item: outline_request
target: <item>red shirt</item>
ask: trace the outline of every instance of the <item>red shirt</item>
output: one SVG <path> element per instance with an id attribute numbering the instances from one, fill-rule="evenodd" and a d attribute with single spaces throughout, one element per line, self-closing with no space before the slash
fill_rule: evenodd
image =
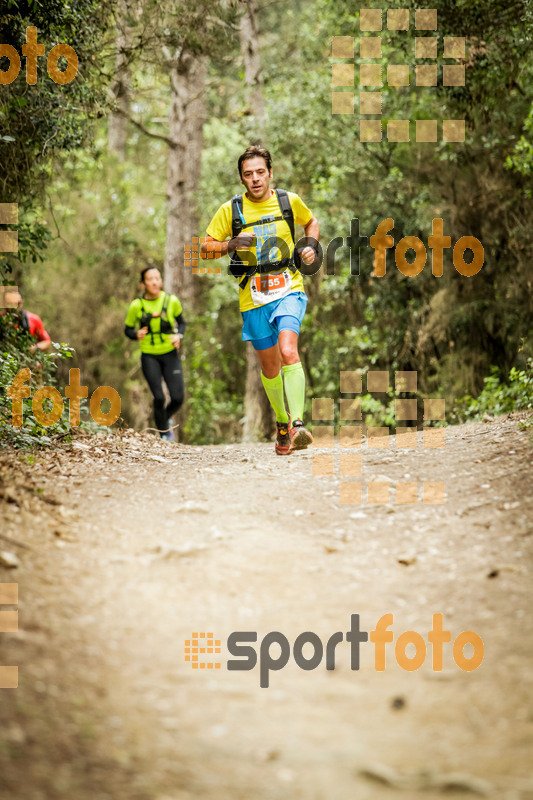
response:
<path id="1" fill-rule="evenodd" d="M 51 338 L 44 328 L 44 324 L 39 316 L 29 311 L 25 311 L 28 321 L 30 335 L 35 336 L 38 342 L 51 341 Z"/>
<path id="2" fill-rule="evenodd" d="M 39 316 L 23 309 L 22 314 L 26 317 L 28 330 L 29 334 L 37 338 L 37 342 L 46 342 L 51 341 L 51 337 L 44 328 L 44 324 Z M 19 329 L 21 327 L 19 322 L 13 325 L 15 329 Z M 6 315 L 6 310 L 0 311 L 0 315 Z M 24 321 L 22 327 L 26 328 Z"/>

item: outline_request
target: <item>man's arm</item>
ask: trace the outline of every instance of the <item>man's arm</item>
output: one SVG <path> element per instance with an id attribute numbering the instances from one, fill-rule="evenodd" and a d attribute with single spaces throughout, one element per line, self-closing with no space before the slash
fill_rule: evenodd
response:
<path id="1" fill-rule="evenodd" d="M 238 249 L 243 250 L 249 248 L 253 243 L 256 234 L 242 233 L 237 236 L 227 241 L 220 242 L 207 234 L 205 242 L 201 244 L 200 255 L 202 259 L 217 259 L 223 256 L 231 253 Z"/>
<path id="2" fill-rule="evenodd" d="M 319 241 L 320 228 L 319 223 L 316 217 L 312 216 L 310 220 L 304 228 L 306 237 Z M 314 248 L 309 246 L 301 249 L 300 252 L 300 256 L 306 264 L 311 264 L 318 255 Z"/>
<path id="3" fill-rule="evenodd" d="M 200 255 L 202 259 L 207 259 L 220 258 L 228 253 L 228 249 L 229 241 L 221 242 L 216 240 L 208 234 L 205 238 L 205 242 L 202 243 L 200 249 Z"/>

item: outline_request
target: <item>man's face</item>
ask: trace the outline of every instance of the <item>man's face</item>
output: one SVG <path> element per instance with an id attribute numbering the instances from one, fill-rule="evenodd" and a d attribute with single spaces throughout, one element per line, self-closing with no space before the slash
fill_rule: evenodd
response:
<path id="1" fill-rule="evenodd" d="M 152 295 L 156 295 L 160 292 L 162 285 L 162 279 L 159 270 L 154 268 L 147 271 L 144 276 L 144 284 L 146 288 L 148 294 Z"/>
<path id="2" fill-rule="evenodd" d="M 272 176 L 272 171 L 267 169 L 266 162 L 263 157 L 258 156 L 253 158 L 247 159 L 242 163 L 241 169 L 242 171 L 241 180 L 247 190 L 248 196 L 253 200 L 258 201 L 267 197 L 270 191 L 270 180 Z"/>

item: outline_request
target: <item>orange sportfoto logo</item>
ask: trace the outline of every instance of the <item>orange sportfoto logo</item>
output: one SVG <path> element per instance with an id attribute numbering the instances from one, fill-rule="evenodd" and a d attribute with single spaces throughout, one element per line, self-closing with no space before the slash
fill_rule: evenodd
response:
<path id="1" fill-rule="evenodd" d="M 201 656 L 208 655 L 221 654 L 221 643 L 219 639 L 214 639 L 214 634 L 211 632 L 193 632 L 190 640 L 185 640 L 184 651 L 184 660 L 189 663 L 193 669 L 221 669 L 221 661 L 206 660 Z"/>
<path id="2" fill-rule="evenodd" d="M 63 85 L 70 83 L 76 77 L 78 70 L 78 58 L 76 52 L 69 44 L 58 44 L 51 48 L 47 58 L 47 71 L 49 76 L 56 84 Z M 26 58 L 26 84 L 33 85 L 37 84 L 37 57 L 45 55 L 45 46 L 37 42 L 37 27 L 31 26 L 26 28 L 26 42 L 22 47 L 22 53 Z M 0 69 L 0 85 L 8 85 L 14 82 L 18 76 L 21 68 L 21 60 L 18 52 L 12 45 L 0 44 L 0 60 L 4 57 L 8 59 L 9 63 L 8 70 Z M 60 58 L 65 58 L 67 65 L 64 70 L 59 69 L 58 63 Z"/>

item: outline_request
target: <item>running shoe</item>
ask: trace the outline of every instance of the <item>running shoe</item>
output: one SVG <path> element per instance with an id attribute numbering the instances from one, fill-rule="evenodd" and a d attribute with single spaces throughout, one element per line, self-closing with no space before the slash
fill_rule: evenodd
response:
<path id="1" fill-rule="evenodd" d="M 168 441 L 173 441 L 175 440 L 175 436 L 174 432 L 172 428 L 173 423 L 171 419 L 168 420 L 168 425 L 169 429 L 164 433 L 160 434 L 161 438 Z"/>
<path id="2" fill-rule="evenodd" d="M 275 447 L 275 451 L 277 455 L 288 455 L 290 451 L 291 443 L 289 432 L 289 422 L 277 422 L 277 431 Z"/>
<path id="3" fill-rule="evenodd" d="M 302 450 L 307 448 L 313 442 L 313 438 L 310 432 L 305 428 L 302 420 L 298 419 L 293 423 L 289 433 L 290 439 L 290 451 L 291 453 L 296 450 Z"/>

